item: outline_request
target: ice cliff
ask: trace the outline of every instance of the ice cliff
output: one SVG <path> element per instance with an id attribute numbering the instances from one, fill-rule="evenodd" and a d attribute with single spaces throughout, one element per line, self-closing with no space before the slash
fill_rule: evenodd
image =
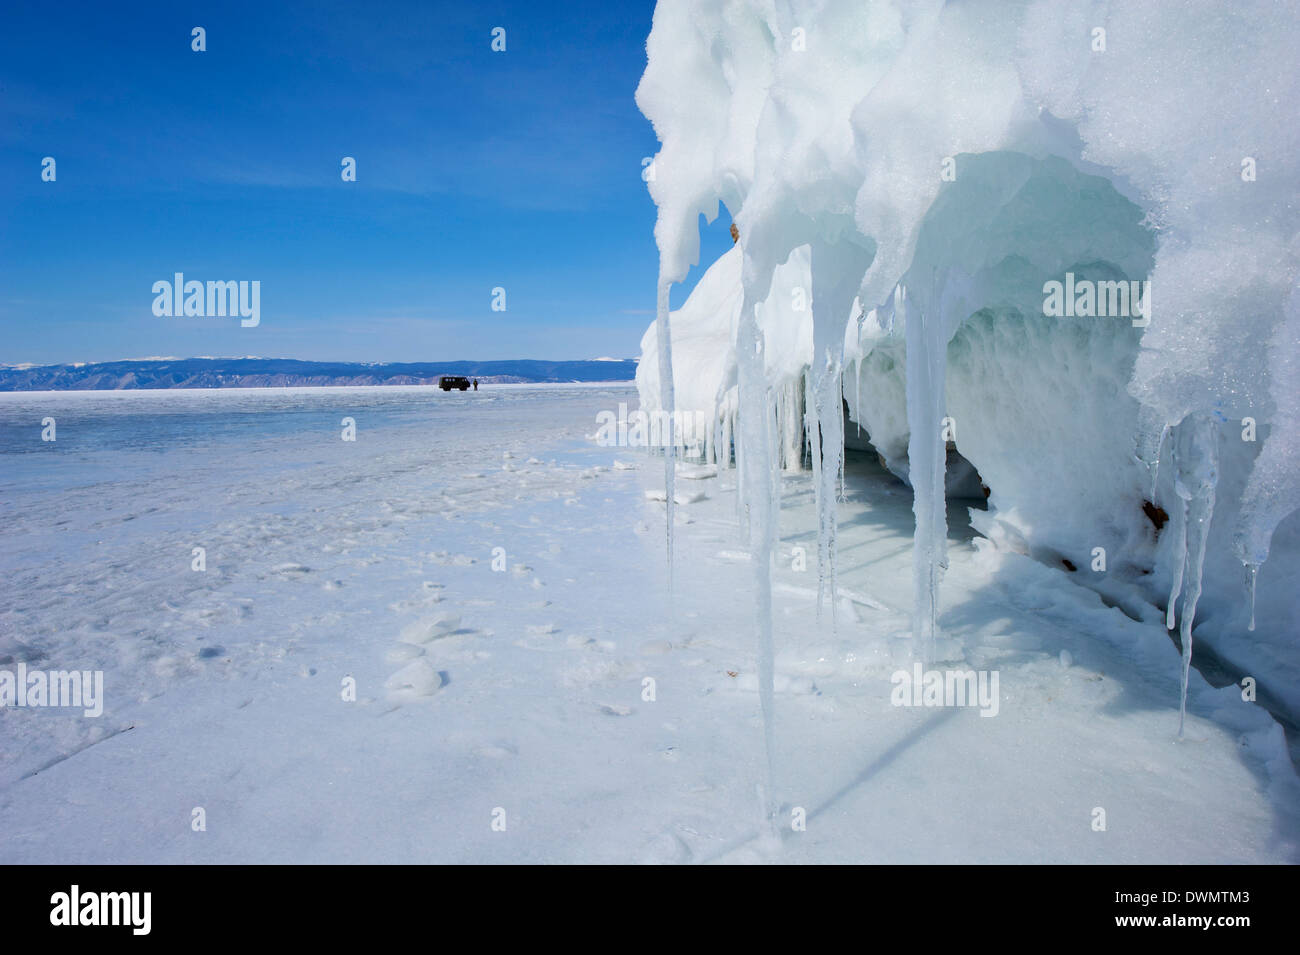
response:
<path id="1" fill-rule="evenodd" d="M 1219 657 L 1266 682 L 1300 714 L 1299 663 L 1300 528 L 1300 133 L 1300 16 L 1292 3 L 1171 2 L 808 0 L 659 0 L 637 100 L 662 142 L 647 184 L 658 209 L 659 314 L 644 338 L 637 382 L 644 407 L 704 411 L 716 427 L 698 454 L 728 464 L 734 445 L 755 567 L 760 647 L 770 653 L 768 563 L 779 520 L 780 471 L 811 464 L 818 496 L 822 590 L 835 587 L 836 494 L 848 431 L 860 429 L 891 469 L 913 486 L 916 521 L 913 637 L 918 658 L 934 659 L 946 544 L 946 447 L 950 442 L 990 490 L 989 509 L 971 512 L 978 531 L 996 544 L 1062 567 L 1140 620 L 1165 607 L 1187 655 L 1204 631 Z M 709 267 L 682 308 L 669 315 L 667 289 L 698 263 L 698 216 L 713 221 L 722 203 L 739 228 L 740 242 Z"/>

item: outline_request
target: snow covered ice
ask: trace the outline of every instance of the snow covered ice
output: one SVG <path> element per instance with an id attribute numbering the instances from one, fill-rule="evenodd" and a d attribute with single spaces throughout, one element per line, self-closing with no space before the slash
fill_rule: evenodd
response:
<path id="1" fill-rule="evenodd" d="M 678 464 L 683 484 L 707 493 L 678 507 L 676 613 L 669 621 L 662 476 L 654 458 L 590 440 L 598 414 L 636 397 L 628 387 L 495 387 L 452 407 L 419 388 L 0 395 L 6 534 L 0 577 L 4 665 L 103 670 L 105 709 L 96 720 L 29 708 L 1 708 L 0 814 L 5 862 L 358 861 L 459 862 L 1056 861 L 1288 861 L 1296 851 L 1281 727 L 1231 685 L 1215 690 L 1191 669 L 1185 746 L 1176 746 L 1177 654 L 1154 620 L 1134 621 L 1055 569 L 977 538 L 960 501 L 948 502 L 947 637 L 960 641 L 960 667 L 1000 673 L 997 718 L 963 707 L 891 706 L 892 680 L 910 624 L 912 495 L 873 455 L 849 452 L 838 538 L 838 626 L 816 626 L 818 505 L 808 470 L 781 476 L 781 535 L 773 535 L 770 650 L 753 640 L 755 568 L 736 515 L 734 470 Z M 30 442 L 31 422 L 46 413 L 59 419 L 59 456 Z M 357 442 L 338 440 L 343 415 L 356 419 Z M 1213 829 L 1189 831 L 1183 819 L 1213 813 Z M 1094 806 L 1107 808 L 1108 832 L 1088 828 Z M 770 741 L 758 720 L 767 683 Z M 192 570 L 194 546 L 206 548 L 206 571 Z M 806 811 L 807 831 L 790 829 L 794 809 Z M 190 830 L 195 807 L 205 810 L 206 831 Z M 495 809 L 505 810 L 506 832 L 490 828 Z"/>
<path id="2" fill-rule="evenodd" d="M 0 860 L 73 862 L 1222 863 L 1300 862 L 1300 370 L 1300 17 L 1281 3 L 869 0 L 660 0 L 636 99 L 661 143 L 647 184 L 656 209 L 656 304 L 633 386 L 497 386 L 454 397 L 416 387 L 0 395 L 0 669 L 103 672 L 102 715 L 84 719 L 45 705 L 0 707 Z M 643 449 L 598 440 L 599 427 L 637 405 L 669 422 L 666 447 Z M 739 238 L 714 261 L 701 261 L 700 225 L 726 210 Z M 58 420 L 58 442 L 35 440 L 44 417 Z M 705 422 L 701 435 L 674 426 L 685 414 Z"/>

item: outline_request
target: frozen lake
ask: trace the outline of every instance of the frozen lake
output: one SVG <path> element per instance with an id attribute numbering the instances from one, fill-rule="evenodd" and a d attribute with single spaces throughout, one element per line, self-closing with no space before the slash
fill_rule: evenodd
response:
<path id="1" fill-rule="evenodd" d="M 809 475 L 787 476 L 776 575 L 777 796 L 786 820 L 804 815 L 777 851 L 758 838 L 756 782 L 763 777 L 749 567 L 736 520 L 733 472 L 679 474 L 678 491 L 698 499 L 679 507 L 677 595 L 669 609 L 663 549 L 662 463 L 637 450 L 595 445 L 596 415 L 637 399 L 631 386 L 494 387 L 463 394 L 416 388 L 0 395 L 0 668 L 104 671 L 103 715 L 39 706 L 0 708 L 0 860 L 64 862 L 951 861 L 1211 862 L 1296 860 L 1295 787 L 1278 728 L 1263 712 L 1193 676 L 1188 740 L 1176 744 L 1176 653 L 1165 637 L 1029 560 L 979 547 L 955 506 L 943 624 L 952 660 L 1001 675 L 998 713 L 891 706 L 891 678 L 910 612 L 911 492 L 864 456 L 851 458 L 842 513 L 837 629 L 816 617 L 815 521 Z M 807 549 L 812 572 L 797 570 L 796 547 Z M 45 417 L 55 418 L 55 441 L 40 440 Z M 1095 808 L 1105 808 L 1107 829 L 1094 829 Z"/>

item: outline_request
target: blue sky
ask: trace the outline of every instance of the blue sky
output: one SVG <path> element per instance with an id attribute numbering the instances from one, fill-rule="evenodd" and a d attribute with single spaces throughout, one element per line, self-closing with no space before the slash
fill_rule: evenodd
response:
<path id="1" fill-rule="evenodd" d="M 262 3 L 9 4 L 0 46 L 0 363 L 88 361 L 159 355 L 247 355 L 364 361 L 633 356 L 652 314 L 655 280 L 654 209 L 640 177 L 642 159 L 658 149 L 652 129 L 633 103 L 654 5 L 648 0 L 550 2 Z M 189 279 L 261 281 L 261 325 L 250 329 L 229 318 L 155 317 L 151 285 L 177 272 Z M 709 228 L 702 254 L 707 264 L 729 245 L 726 212 Z M 191 28 L 205 27 L 207 51 L 191 51 Z M 341 181 L 344 156 L 356 158 L 357 182 Z M 492 288 L 505 287 L 507 311 L 491 311 Z M 56 158 L 57 181 L 41 181 L 41 161 Z M 491 50 L 493 27 L 505 28 L 506 52 Z"/>

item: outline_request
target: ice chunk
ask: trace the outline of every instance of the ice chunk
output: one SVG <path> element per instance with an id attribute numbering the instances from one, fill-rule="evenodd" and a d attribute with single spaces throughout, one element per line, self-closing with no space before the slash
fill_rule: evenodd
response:
<path id="1" fill-rule="evenodd" d="M 399 639 L 405 643 L 419 645 L 427 643 L 437 638 L 451 633 L 460 628 L 461 619 L 460 615 L 452 613 L 442 613 L 434 616 L 426 617 L 409 624 L 401 630 Z"/>
<path id="2" fill-rule="evenodd" d="M 434 695 L 442 687 L 442 676 L 427 659 L 421 657 L 414 660 L 389 677 L 385 682 L 385 687 L 393 697 L 400 699 L 404 697 L 424 697 Z"/>

